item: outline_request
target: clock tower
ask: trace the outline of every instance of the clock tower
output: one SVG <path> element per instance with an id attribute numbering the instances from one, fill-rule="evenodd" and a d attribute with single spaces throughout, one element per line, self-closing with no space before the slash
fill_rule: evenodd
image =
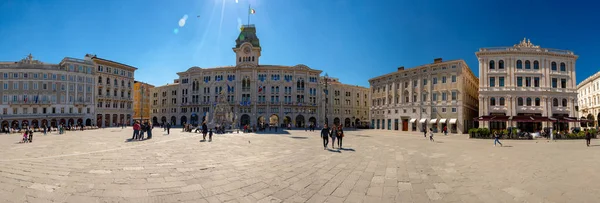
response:
<path id="1" fill-rule="evenodd" d="M 232 49 L 236 54 L 236 66 L 241 65 L 245 65 L 245 64 L 257 66 L 261 53 L 261 49 L 259 40 L 256 34 L 256 30 L 254 25 L 245 25 L 241 28 L 241 32 L 236 40 L 236 46 Z"/>

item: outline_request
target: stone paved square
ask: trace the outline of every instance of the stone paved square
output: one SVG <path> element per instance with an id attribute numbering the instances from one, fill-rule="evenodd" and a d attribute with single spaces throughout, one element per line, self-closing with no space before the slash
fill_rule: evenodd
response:
<path id="1" fill-rule="evenodd" d="M 302 202 L 597 202 L 600 196 L 597 184 L 600 180 L 597 170 L 600 166 L 600 142 L 593 140 L 593 147 L 586 147 L 583 140 L 549 142 L 545 140 L 531 141 L 503 140 L 505 147 L 493 147 L 493 140 L 469 140 L 466 135 L 437 136 L 434 143 L 416 133 L 369 130 L 346 131 L 343 150 L 323 150 L 322 141 L 317 132 L 306 132 L 302 130 L 283 131 L 278 134 L 237 134 L 215 135 L 212 142 L 200 142 L 201 134 L 185 133 L 173 128 L 171 135 L 165 135 L 161 129 L 155 128 L 153 140 L 126 142 L 131 136 L 131 129 L 109 128 L 79 132 L 68 132 L 64 135 L 52 134 L 44 136 L 36 132 L 33 143 L 19 144 L 20 134 L 0 135 L 0 202 Z"/>

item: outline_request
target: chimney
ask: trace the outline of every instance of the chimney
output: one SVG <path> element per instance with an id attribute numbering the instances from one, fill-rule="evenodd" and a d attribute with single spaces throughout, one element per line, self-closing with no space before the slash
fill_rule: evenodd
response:
<path id="1" fill-rule="evenodd" d="M 441 63 L 442 62 L 442 58 L 435 58 L 434 60 L 434 64 Z"/>
<path id="2" fill-rule="evenodd" d="M 399 68 L 398 66 L 398 71 L 400 71 L 404 70 L 404 66 L 400 66 Z"/>

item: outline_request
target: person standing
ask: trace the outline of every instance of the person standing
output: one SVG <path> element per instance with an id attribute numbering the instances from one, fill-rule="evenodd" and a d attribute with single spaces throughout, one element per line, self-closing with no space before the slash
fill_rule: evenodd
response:
<path id="1" fill-rule="evenodd" d="M 497 143 L 500 144 L 501 148 L 502 146 L 502 144 L 499 140 L 500 136 L 498 132 L 496 131 L 494 131 L 494 145 L 495 147 Z"/>
<path id="2" fill-rule="evenodd" d="M 145 123 L 142 123 L 140 126 L 140 133 L 138 137 L 138 140 L 143 140 L 144 138 L 144 133 L 146 129 L 146 127 Z"/>
<path id="3" fill-rule="evenodd" d="M 588 147 L 590 146 L 592 134 L 586 129 L 585 135 L 586 143 L 587 147 Z"/>
<path id="4" fill-rule="evenodd" d="M 208 128 L 205 121 L 204 123 L 203 121 L 202 126 L 202 130 L 203 138 L 204 142 L 206 140 L 206 136 L 208 132 Z"/>
<path id="5" fill-rule="evenodd" d="M 447 126 L 444 126 L 443 131 L 444 131 L 444 135 L 447 136 Z"/>
<path id="6" fill-rule="evenodd" d="M 327 147 L 329 141 L 329 137 L 330 131 L 327 125 L 328 124 L 324 124 L 324 126 L 322 130 L 321 131 L 321 136 L 323 140 L 324 151 L 325 149 L 326 151 Z"/>
<path id="7" fill-rule="evenodd" d="M 45 136 L 47 133 L 47 129 L 46 125 L 41 126 L 43 127 L 43 130 Z"/>
<path id="8" fill-rule="evenodd" d="M 169 123 L 167 123 L 166 126 L 167 135 L 171 134 L 170 133 L 171 124 Z"/>
<path id="9" fill-rule="evenodd" d="M 344 137 L 344 133 L 342 127 L 342 125 L 339 125 L 338 128 L 337 138 L 338 140 L 338 148 L 341 149 L 342 149 L 342 140 L 343 140 L 342 138 Z"/>
<path id="10" fill-rule="evenodd" d="M 427 129 L 425 128 L 423 128 L 424 138 L 427 138 Z"/>
<path id="11" fill-rule="evenodd" d="M 147 129 L 147 135 L 148 133 L 147 139 L 151 139 L 152 137 L 152 123 L 150 122 L 146 125 L 148 126 Z"/>
<path id="12" fill-rule="evenodd" d="M 336 124 L 334 124 L 331 130 L 330 136 L 331 138 L 332 145 L 332 149 L 335 149 L 335 139 L 337 136 L 338 130 L 336 126 L 334 125 Z"/>
<path id="13" fill-rule="evenodd" d="M 29 137 L 28 137 L 30 144 L 32 142 L 33 132 L 33 130 L 31 129 L 28 130 Z"/>
<path id="14" fill-rule="evenodd" d="M 139 136 L 140 130 L 140 126 L 139 122 L 136 121 L 133 126 L 133 133 L 132 140 L 137 140 Z"/>
<path id="15" fill-rule="evenodd" d="M 212 140 L 212 138 L 213 132 L 211 128 L 208 133 L 209 133 L 209 142 L 213 141 Z"/>
<path id="16" fill-rule="evenodd" d="M 429 136 L 430 140 L 430 141 L 434 142 L 433 135 L 434 137 L 434 134 L 432 128 L 429 129 L 430 137 Z"/>

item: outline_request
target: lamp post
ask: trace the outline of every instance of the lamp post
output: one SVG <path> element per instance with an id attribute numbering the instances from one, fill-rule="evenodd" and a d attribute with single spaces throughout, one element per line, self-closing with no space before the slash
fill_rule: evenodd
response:
<path id="1" fill-rule="evenodd" d="M 325 77 L 325 87 L 326 85 L 325 94 L 326 100 L 325 104 L 326 102 L 325 109 L 325 124 L 329 125 L 328 122 L 328 116 L 327 118 L 328 112 L 328 75 L 326 72 Z"/>

